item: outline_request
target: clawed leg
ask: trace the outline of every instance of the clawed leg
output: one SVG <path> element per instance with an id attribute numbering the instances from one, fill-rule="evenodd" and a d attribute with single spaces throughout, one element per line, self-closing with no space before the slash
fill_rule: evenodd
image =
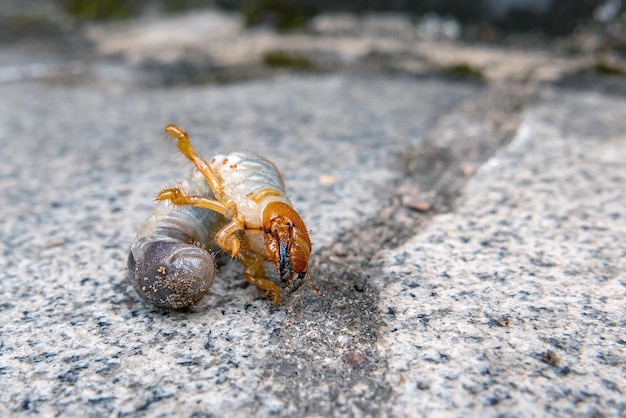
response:
<path id="1" fill-rule="evenodd" d="M 170 200 L 173 204 L 182 206 L 187 205 L 211 210 L 219 213 L 229 218 L 235 218 L 216 233 L 215 242 L 223 249 L 233 257 L 238 255 L 241 245 L 239 240 L 234 233 L 245 228 L 243 224 L 236 219 L 236 209 L 234 205 L 207 198 L 203 196 L 185 194 L 178 188 L 169 188 L 161 191 L 156 198 L 158 200 Z"/>
<path id="2" fill-rule="evenodd" d="M 237 257 L 239 253 L 241 245 L 239 240 L 235 234 L 238 230 L 243 230 L 244 228 L 240 222 L 236 220 L 232 220 L 232 221 L 220 229 L 216 234 L 214 238 L 216 243 L 223 249 L 233 257 Z"/>
<path id="3" fill-rule="evenodd" d="M 310 286 L 320 297 L 324 298 L 327 296 L 314 284 L 310 275 L 307 270 L 306 275 L 307 282 Z"/>
<path id="4" fill-rule="evenodd" d="M 170 124 L 165 127 L 165 132 L 177 140 L 177 144 L 178 148 L 183 155 L 194 164 L 194 165 L 202 174 L 206 179 L 213 193 L 217 199 L 221 199 L 223 195 L 223 188 L 221 184 L 206 161 L 199 157 L 195 152 L 192 147 L 188 137 L 188 134 L 176 125 Z"/>
<path id="5" fill-rule="evenodd" d="M 230 205 L 225 203 L 202 196 L 194 195 L 188 195 L 184 193 L 177 187 L 175 188 L 167 188 L 158 193 L 156 200 L 162 201 L 167 200 L 171 201 L 174 205 L 183 206 L 188 205 L 211 210 L 219 213 L 230 218 L 236 216 L 234 205 Z"/>
<path id="6" fill-rule="evenodd" d="M 265 272 L 263 266 L 264 258 L 261 256 L 252 257 L 244 255 L 241 252 L 238 261 L 244 265 L 244 269 L 243 276 L 248 282 L 254 285 L 259 289 L 267 292 L 267 297 L 275 304 L 279 304 L 281 299 L 281 291 L 277 284 L 269 280 L 265 279 Z"/>

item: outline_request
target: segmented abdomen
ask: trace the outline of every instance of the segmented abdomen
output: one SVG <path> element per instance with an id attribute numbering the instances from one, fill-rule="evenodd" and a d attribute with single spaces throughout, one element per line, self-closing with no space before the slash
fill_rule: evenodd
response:
<path id="1" fill-rule="evenodd" d="M 221 215 L 209 210 L 187 206 L 176 208 L 166 202 L 159 202 L 156 209 L 147 221 L 141 227 L 131 248 L 128 260 L 128 276 L 132 285 L 141 296 L 155 305 L 160 307 L 178 309 L 195 305 L 208 293 L 216 272 L 214 257 L 205 247 L 210 250 L 213 246 L 212 234 L 221 220 Z M 194 174 L 191 182 L 183 185 L 183 190 L 190 194 L 201 195 L 213 198 L 212 193 L 201 176 Z"/>
<path id="2" fill-rule="evenodd" d="M 234 152 L 224 155 L 216 155 L 210 162 L 211 167 L 222 182 L 225 200 L 235 201 L 239 213 L 244 215 L 247 223 L 261 225 L 264 205 L 270 200 L 256 201 L 252 199 L 255 193 L 265 190 L 271 190 L 277 193 L 271 199 L 283 201 L 292 205 L 286 195 L 285 186 L 282 176 L 274 164 L 268 160 L 254 153 L 244 152 Z"/>
<path id="3" fill-rule="evenodd" d="M 274 164 L 268 160 L 254 153 L 246 152 L 233 152 L 226 155 L 217 155 L 211 159 L 211 167 L 222 180 L 225 191 L 228 194 L 246 195 L 246 192 L 256 192 L 262 189 L 273 189 L 285 194 L 285 188 L 283 178 Z M 228 191 L 234 189 L 234 193 Z"/>

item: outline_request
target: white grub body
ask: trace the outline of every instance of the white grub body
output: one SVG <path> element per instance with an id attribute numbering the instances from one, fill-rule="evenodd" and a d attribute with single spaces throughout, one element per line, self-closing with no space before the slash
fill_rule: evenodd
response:
<path id="1" fill-rule="evenodd" d="M 282 176 L 274 164 L 268 160 L 254 153 L 246 152 L 234 152 L 227 154 L 218 154 L 210 160 L 210 167 L 220 180 L 223 187 L 224 199 L 235 203 L 238 213 L 245 221 L 247 238 L 252 250 L 260 254 L 265 251 L 263 241 L 263 213 L 268 204 L 272 202 L 283 202 L 292 207 L 291 202 L 286 195 L 285 186 Z M 254 199 L 255 194 L 264 190 L 273 190 L 276 194 L 270 194 L 259 200 Z"/>
<path id="2" fill-rule="evenodd" d="M 176 207 L 167 201 L 158 201 L 157 206 L 151 215 L 141 226 L 136 235 L 136 241 L 131 248 L 138 251 L 135 255 L 136 259 L 141 259 L 140 242 L 149 242 L 157 240 L 172 242 L 193 242 L 211 245 L 213 237 L 206 225 L 214 223 L 219 214 L 214 212 L 189 206 Z M 205 180 L 198 172 L 194 170 L 190 182 L 182 182 L 178 185 L 188 193 L 213 198 L 212 193 Z"/>
<path id="3" fill-rule="evenodd" d="M 128 262 L 128 273 L 130 282 L 142 297 L 157 306 L 167 308 L 185 308 L 193 306 L 208 293 L 216 272 L 214 256 L 209 250 L 214 247 L 213 238 L 214 231 L 219 229 L 219 223 L 225 221 L 222 216 L 212 211 L 191 206 L 175 207 L 168 202 L 160 201 L 151 215 L 141 226 L 131 247 Z M 213 198 L 212 194 L 202 175 L 194 172 L 190 182 L 179 185 L 187 192 Z"/>

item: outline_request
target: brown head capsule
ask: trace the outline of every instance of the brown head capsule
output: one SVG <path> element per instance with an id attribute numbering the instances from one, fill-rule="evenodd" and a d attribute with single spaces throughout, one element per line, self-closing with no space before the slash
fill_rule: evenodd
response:
<path id="1" fill-rule="evenodd" d="M 272 202 L 267 205 L 263 214 L 264 242 L 268 258 L 276 267 L 281 279 L 285 283 L 287 291 L 294 291 L 301 286 L 307 273 L 308 266 L 311 249 L 311 242 L 305 226 L 297 212 L 290 206 L 282 202 Z"/>

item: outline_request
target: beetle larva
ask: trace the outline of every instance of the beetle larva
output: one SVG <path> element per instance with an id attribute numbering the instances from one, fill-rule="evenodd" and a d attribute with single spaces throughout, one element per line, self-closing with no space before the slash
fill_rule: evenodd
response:
<path id="1" fill-rule="evenodd" d="M 192 148 L 187 133 L 175 125 L 167 125 L 165 131 L 178 141 L 178 148 L 194 165 L 212 191 L 212 196 L 196 194 L 180 188 L 167 188 L 158 193 L 157 200 L 168 200 L 179 206 L 204 208 L 224 216 L 227 222 L 215 235 L 214 242 L 244 266 L 243 276 L 250 283 L 267 292 L 268 298 L 275 303 L 280 303 L 281 289 L 272 281 L 266 279 L 263 264 L 266 260 L 274 264 L 285 287 L 290 292 L 298 289 L 305 280 L 321 296 L 325 296 L 313 283 L 308 272 L 309 260 L 312 246 L 306 226 L 286 195 L 284 183 L 281 174 L 271 161 L 252 153 L 235 152 L 225 155 L 217 155 L 208 162 L 199 157 Z"/>
<path id="2" fill-rule="evenodd" d="M 213 245 L 211 234 L 221 215 L 209 210 L 187 206 L 177 208 L 167 202 L 158 202 L 157 207 L 150 217 L 141 227 L 131 248 L 128 260 L 128 278 L 138 294 L 158 307 L 176 309 L 192 307 L 200 301 L 209 291 L 216 273 L 214 256 L 211 251 Z M 199 173 L 195 172 L 189 183 L 181 183 L 180 187 L 190 193 L 201 195 L 209 198 L 213 196 L 204 179 Z"/>

